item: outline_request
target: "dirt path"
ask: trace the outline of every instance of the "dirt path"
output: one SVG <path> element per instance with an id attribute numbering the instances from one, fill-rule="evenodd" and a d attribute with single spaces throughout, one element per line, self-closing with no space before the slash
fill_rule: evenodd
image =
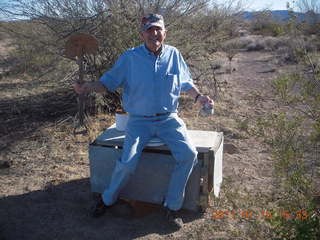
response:
<path id="1" fill-rule="evenodd" d="M 229 239 L 236 236 L 240 239 L 250 239 L 249 223 L 240 218 L 236 219 L 228 218 L 217 220 L 213 219 L 214 211 L 226 209 L 238 211 L 245 208 L 253 210 L 260 207 L 256 205 L 257 196 L 262 198 L 260 203 L 267 208 L 268 198 L 272 193 L 272 163 L 265 147 L 260 141 L 249 134 L 254 117 L 261 116 L 272 109 L 274 103 L 270 91 L 269 83 L 281 70 L 271 53 L 265 52 L 244 52 L 237 55 L 234 65 L 237 69 L 231 74 L 221 74 L 217 77 L 228 81 L 228 88 L 224 97 L 216 103 L 216 115 L 200 121 L 195 114 L 198 110 L 194 107 L 181 113 L 189 128 L 207 130 L 223 131 L 225 135 L 224 174 L 224 185 L 219 199 L 212 198 L 211 205 L 204 216 L 191 213 L 183 213 L 185 224 L 184 228 L 176 232 L 167 225 L 163 212 L 159 210 L 143 218 L 133 218 L 123 217 L 122 213 L 127 211 L 125 206 L 120 206 L 112 212 L 99 219 L 93 219 L 87 214 L 91 200 L 89 181 L 87 150 L 88 139 L 75 139 L 68 128 L 64 127 L 63 123 L 44 123 L 32 134 L 21 138 L 16 144 L 1 152 L 1 160 L 10 162 L 10 167 L 0 169 L 0 240 L 35 239 L 97 239 Z M 102 125 L 107 126 L 113 120 L 109 116 L 99 119 Z"/>
<path id="2" fill-rule="evenodd" d="M 228 80 L 231 86 L 229 99 L 224 107 L 229 110 L 227 121 L 234 120 L 229 124 L 223 124 L 226 129 L 225 138 L 226 144 L 235 145 L 239 153 L 231 154 L 225 153 L 225 165 L 224 172 L 226 177 L 231 176 L 233 181 L 239 181 L 240 185 L 255 191 L 266 191 L 271 182 L 271 163 L 265 146 L 255 137 L 250 134 L 256 118 L 260 116 L 262 117 L 267 113 L 274 109 L 274 103 L 271 91 L 270 81 L 278 75 L 272 54 L 257 52 L 248 52 L 238 55 L 236 61 L 237 71 L 232 74 Z M 228 134 L 228 127 L 231 133 Z"/>

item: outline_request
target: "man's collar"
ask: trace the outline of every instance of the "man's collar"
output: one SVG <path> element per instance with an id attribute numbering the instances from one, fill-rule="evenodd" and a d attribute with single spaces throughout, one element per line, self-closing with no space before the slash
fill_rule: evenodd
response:
<path id="1" fill-rule="evenodd" d="M 157 56 L 161 56 L 165 48 L 165 45 L 163 44 L 161 45 L 160 50 L 158 55 L 155 54 L 147 48 L 146 44 L 143 44 L 143 48 L 147 54 Z"/>

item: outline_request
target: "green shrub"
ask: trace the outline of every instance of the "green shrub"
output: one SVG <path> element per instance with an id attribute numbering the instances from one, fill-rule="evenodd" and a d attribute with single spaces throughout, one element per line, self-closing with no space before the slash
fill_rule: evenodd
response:
<path id="1" fill-rule="evenodd" d="M 251 31 L 257 34 L 259 34 L 267 36 L 280 36 L 285 34 L 286 32 L 286 24 L 276 20 L 272 17 L 272 13 L 269 11 L 262 11 L 264 12 L 259 12 L 256 14 L 254 19 L 251 24 Z"/>
<path id="2" fill-rule="evenodd" d="M 300 64 L 303 64 L 305 72 L 300 71 L 296 73 L 282 75 L 272 82 L 272 86 L 281 110 L 273 114 L 266 118 L 259 120 L 257 134 L 264 137 L 265 141 L 269 144 L 273 155 L 276 181 L 279 185 L 278 192 L 280 197 L 274 210 L 275 216 L 270 222 L 275 234 L 275 239 L 319 239 L 320 235 L 319 212 L 319 204 L 313 200 L 319 195 L 317 183 L 320 178 L 320 172 L 315 170 L 315 166 L 320 165 L 318 154 L 320 143 L 320 96 L 319 85 L 320 75 L 318 69 L 314 63 L 314 57 L 301 45 L 295 45 L 298 47 L 294 51 Z M 278 214 L 283 210 L 287 211 L 290 216 L 285 217 Z"/>

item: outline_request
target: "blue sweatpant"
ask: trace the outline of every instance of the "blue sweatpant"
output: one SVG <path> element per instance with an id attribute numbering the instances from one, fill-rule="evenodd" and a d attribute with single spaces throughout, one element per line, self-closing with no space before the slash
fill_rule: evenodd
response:
<path id="1" fill-rule="evenodd" d="M 106 205 L 112 205 L 117 199 L 120 191 L 128 181 L 131 175 L 134 173 L 144 147 L 152 137 L 158 137 L 169 147 L 176 162 L 176 164 L 173 170 L 170 181 L 167 194 L 163 205 L 172 210 L 179 210 L 182 206 L 184 198 L 184 194 L 187 181 L 191 173 L 194 166 L 197 162 L 197 152 L 187 135 L 186 127 L 183 121 L 177 115 L 177 113 L 171 113 L 166 115 L 144 118 L 146 117 L 131 115 L 129 118 L 127 125 L 125 142 L 124 143 L 122 156 L 117 162 L 114 170 L 109 187 L 103 192 L 102 196 L 103 200 Z"/>

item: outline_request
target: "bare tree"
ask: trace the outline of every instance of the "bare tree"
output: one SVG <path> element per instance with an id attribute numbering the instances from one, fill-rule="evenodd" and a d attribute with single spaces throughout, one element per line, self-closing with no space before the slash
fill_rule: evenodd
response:
<path id="1" fill-rule="evenodd" d="M 319 35 L 319 30 L 320 30 L 319 26 L 320 20 L 320 2 L 315 0 L 297 0 L 297 1 L 296 5 L 299 10 L 300 11 L 304 13 L 304 24 L 303 29 L 304 27 L 304 32 L 306 35 L 310 34 L 314 34 Z"/>
<path id="2" fill-rule="evenodd" d="M 320 2 L 317 0 L 297 0 L 296 4 L 299 10 L 303 12 L 307 12 L 311 11 L 315 13 L 320 13 Z"/>

